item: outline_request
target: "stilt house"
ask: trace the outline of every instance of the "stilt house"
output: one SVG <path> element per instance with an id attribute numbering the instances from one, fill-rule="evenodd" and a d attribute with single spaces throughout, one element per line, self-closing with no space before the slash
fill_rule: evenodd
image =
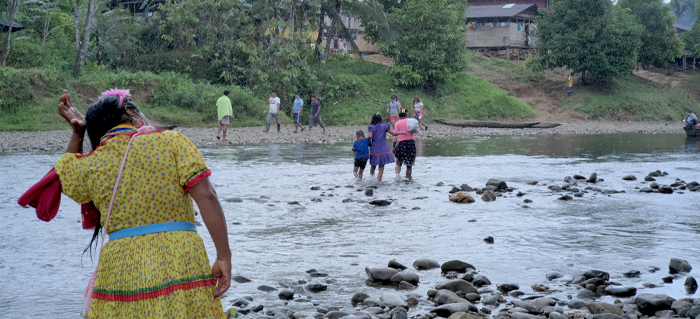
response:
<path id="1" fill-rule="evenodd" d="M 467 47 L 477 49 L 506 50 L 509 60 L 511 53 L 511 49 L 518 49 L 517 52 L 522 51 L 519 49 L 528 49 L 532 47 L 536 40 L 529 34 L 535 27 L 534 20 L 538 12 L 538 6 L 535 4 L 509 4 L 505 5 L 485 6 L 470 6 L 467 13 Z"/>

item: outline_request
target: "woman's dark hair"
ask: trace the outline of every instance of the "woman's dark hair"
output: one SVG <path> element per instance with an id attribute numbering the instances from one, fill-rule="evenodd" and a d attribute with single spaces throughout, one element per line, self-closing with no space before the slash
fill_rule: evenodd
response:
<path id="1" fill-rule="evenodd" d="M 135 114 L 141 113 L 135 103 L 127 97 L 123 98 L 121 108 L 119 105 L 120 97 L 116 95 L 110 95 L 99 99 L 89 107 L 86 113 L 86 125 L 87 131 L 93 150 L 97 148 L 100 144 L 100 139 L 110 130 L 116 126 L 122 124 L 122 116 L 128 108 Z"/>
<path id="2" fill-rule="evenodd" d="M 407 111 L 404 109 L 400 110 L 400 113 L 398 114 L 399 118 L 406 118 L 407 116 Z"/>
<path id="3" fill-rule="evenodd" d="M 398 99 L 396 95 L 392 95 L 391 98 L 392 99 L 396 101 L 398 101 Z"/>
<path id="4" fill-rule="evenodd" d="M 100 144 L 100 139 L 109 131 L 122 123 L 122 117 L 128 107 L 134 114 L 141 114 L 136 104 L 127 97 L 123 98 L 121 108 L 119 105 L 120 97 L 117 95 L 103 96 L 90 106 L 86 113 L 86 125 L 88 136 L 90 139 L 93 150 L 97 148 Z M 92 258 L 92 252 L 91 248 L 94 242 L 96 250 L 98 244 L 97 239 L 102 228 L 97 222 L 91 241 L 85 249 L 83 253 L 89 251 Z"/>
<path id="5" fill-rule="evenodd" d="M 371 122 L 372 125 L 376 125 L 382 123 L 383 121 L 382 117 L 379 113 L 375 113 L 372 117 Z"/>

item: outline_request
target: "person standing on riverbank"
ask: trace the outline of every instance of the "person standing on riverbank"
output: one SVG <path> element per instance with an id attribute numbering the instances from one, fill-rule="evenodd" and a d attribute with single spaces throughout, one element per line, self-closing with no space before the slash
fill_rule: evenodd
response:
<path id="1" fill-rule="evenodd" d="M 231 256 L 225 217 L 215 191 L 208 177 L 211 173 L 198 149 L 188 138 L 178 132 L 154 129 L 129 96 L 129 91 L 115 89 L 106 92 L 89 107 L 85 118 L 74 106 L 66 90 L 60 100 L 57 111 L 72 127 L 73 133 L 66 150 L 46 177 L 54 175 L 60 187 L 43 189 L 40 199 L 49 198 L 47 192 L 61 192 L 82 205 L 83 229 L 94 229 L 88 251 L 102 230 L 109 235 L 109 242 L 102 242 L 97 269 L 92 278 L 93 288 L 87 290 L 83 318 L 117 318 L 128 314 L 134 317 L 179 317 L 185 315 L 206 318 L 224 318 L 220 296 L 229 289 L 231 281 Z M 216 248 L 216 259 L 211 267 L 202 238 L 196 233 L 194 199 Z M 83 155 L 83 140 L 86 132 L 89 136 L 93 151 Z M 55 215 L 42 218 L 48 222 Z"/>
<path id="2" fill-rule="evenodd" d="M 320 101 L 317 100 L 315 95 L 311 95 L 311 112 L 309 122 L 309 134 L 311 134 L 311 129 L 313 128 L 314 124 L 319 124 L 319 126 L 323 129 L 323 133 L 321 134 L 326 134 L 325 125 L 322 123 L 320 115 L 321 105 Z"/>
<path id="3" fill-rule="evenodd" d="M 370 140 L 364 136 L 364 131 L 360 130 L 356 132 L 356 140 L 353 145 L 352 149 L 355 155 L 354 160 L 354 164 L 353 173 L 355 177 L 362 180 L 363 176 L 363 172 L 369 159 L 369 154 Z"/>
<path id="4" fill-rule="evenodd" d="M 301 128 L 302 133 L 305 128 L 300 122 L 301 116 L 303 109 L 303 105 L 304 105 L 303 101 L 300 97 L 300 93 L 298 91 L 295 95 L 295 99 L 294 101 L 292 113 L 293 119 L 295 125 L 295 129 L 294 133 L 297 133 L 299 128 Z"/>
<path id="5" fill-rule="evenodd" d="M 402 110 L 399 114 L 400 119 L 396 124 L 395 130 L 400 133 L 404 133 L 400 138 L 400 140 L 394 150 L 394 154 L 396 157 L 396 170 L 397 178 L 400 178 L 402 165 L 406 165 L 406 178 L 410 179 L 412 176 L 412 168 L 414 165 L 416 154 L 416 149 L 413 132 L 411 132 L 408 128 L 407 110 Z"/>
<path id="6" fill-rule="evenodd" d="M 217 132 L 216 139 L 221 139 L 220 134 L 223 129 L 223 141 L 227 141 L 226 138 L 227 131 L 229 124 L 229 118 L 234 119 L 232 112 L 232 107 L 231 102 L 228 96 L 231 92 L 229 90 L 225 90 L 223 96 L 218 99 L 216 103 L 219 122 L 220 125 Z"/>
<path id="7" fill-rule="evenodd" d="M 573 88 L 573 71 L 568 77 L 567 79 L 568 83 L 567 92 L 567 96 L 571 96 L 571 95 Z"/>
<path id="8" fill-rule="evenodd" d="M 375 170 L 377 166 L 379 167 L 377 175 L 377 180 L 381 183 L 385 164 L 395 163 L 395 161 L 386 142 L 386 134 L 388 133 L 394 136 L 405 133 L 396 133 L 389 124 L 382 123 L 383 119 L 379 113 L 375 113 L 371 120 L 371 125 L 368 126 L 368 136 L 371 141 L 370 152 L 370 175 L 374 177 Z"/>
<path id="9" fill-rule="evenodd" d="M 271 119 L 274 117 L 277 123 L 277 132 L 280 133 L 280 127 L 281 127 L 279 114 L 280 104 L 280 99 L 276 96 L 276 92 L 273 90 L 268 100 L 269 110 L 267 117 L 265 129 L 266 130 L 262 131 L 267 133 L 269 131 Z"/>
<path id="10" fill-rule="evenodd" d="M 413 101 L 413 105 L 414 109 L 413 112 L 413 118 L 417 120 L 419 124 L 419 128 L 421 124 L 426 132 L 428 130 L 428 126 L 423 123 L 424 115 L 424 106 L 422 100 L 417 96 L 415 96 Z"/>

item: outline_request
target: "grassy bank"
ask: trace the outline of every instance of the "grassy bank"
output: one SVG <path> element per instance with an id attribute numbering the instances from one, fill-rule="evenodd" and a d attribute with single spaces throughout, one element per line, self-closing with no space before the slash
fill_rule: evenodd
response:
<path id="1" fill-rule="evenodd" d="M 573 107 L 577 111 L 588 116 L 593 119 L 644 121 L 675 121 L 686 117 L 688 113 L 692 112 L 696 113 L 700 112 L 700 103 L 687 92 L 677 89 L 663 87 L 635 76 L 631 76 L 623 79 L 617 80 L 608 87 L 600 89 L 585 88 L 580 92 L 564 101 L 564 107 Z"/>
<path id="2" fill-rule="evenodd" d="M 0 130 L 46 130 L 63 129 L 67 127 L 56 113 L 56 102 L 64 88 L 71 93 L 79 110 L 84 111 L 105 90 L 115 87 L 130 89 L 134 100 L 149 118 L 163 124 L 174 124 L 182 126 L 216 126 L 215 100 L 227 89 L 232 91 L 230 96 L 236 118 L 232 126 L 252 126 L 264 124 L 267 108 L 264 101 L 267 97 L 256 96 L 249 90 L 234 86 L 213 85 L 205 82 L 192 80 L 186 75 L 174 73 L 162 73 L 114 71 L 92 65 L 77 79 L 51 69 L 28 69 L 0 68 Z M 383 66 L 363 61 L 346 58 L 338 58 L 317 66 L 315 72 L 323 83 L 317 90 L 319 98 L 323 101 L 322 116 L 325 122 L 331 125 L 366 124 L 373 113 L 378 112 L 384 114 L 391 94 L 397 94 L 404 108 L 411 110 L 413 96 L 420 96 L 424 102 L 428 117 L 442 117 L 466 119 L 493 119 L 530 117 L 535 113 L 530 107 L 510 94 L 484 80 L 465 73 L 430 96 L 418 89 L 397 88 Z M 292 99 L 282 97 L 282 109 L 286 115 L 291 109 Z M 291 119 L 285 115 L 282 122 L 291 123 Z M 309 97 L 303 97 L 307 105 Z"/>

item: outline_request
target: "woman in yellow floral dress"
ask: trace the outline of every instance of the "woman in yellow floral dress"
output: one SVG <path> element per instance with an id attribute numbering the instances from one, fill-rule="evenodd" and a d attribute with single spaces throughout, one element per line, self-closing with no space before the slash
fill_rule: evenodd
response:
<path id="1" fill-rule="evenodd" d="M 224 318 L 220 297 L 229 287 L 231 276 L 231 257 L 224 214 L 209 178 L 210 173 L 199 151 L 190 140 L 178 132 L 153 130 L 148 121 L 129 98 L 128 91 L 113 90 L 106 93 L 88 109 L 85 118 L 74 108 L 67 92 L 61 97 L 58 111 L 72 126 L 73 134 L 66 152 L 58 161 L 54 168 L 60 179 L 62 192 L 78 203 L 94 205 L 100 213 L 95 234 L 97 236 L 101 225 L 105 225 L 113 190 L 125 151 L 131 137 L 135 135 L 124 166 L 106 231 L 110 238 L 101 251 L 96 278 L 87 313 L 88 318 Z M 195 215 L 192 198 L 197 203 L 203 219 L 216 247 L 216 260 L 210 265 L 202 240 L 194 228 Z M 94 151 L 82 156 L 83 137 L 86 129 Z"/>

